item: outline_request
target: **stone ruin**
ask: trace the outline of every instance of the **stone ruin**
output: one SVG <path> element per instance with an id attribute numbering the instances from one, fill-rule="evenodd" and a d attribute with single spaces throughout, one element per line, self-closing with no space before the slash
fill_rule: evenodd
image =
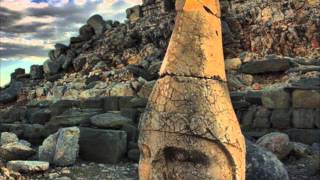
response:
<path id="1" fill-rule="evenodd" d="M 133 7 L 126 10 L 127 17 L 129 20 L 130 21 L 135 21 L 142 17 L 148 16 L 152 16 L 162 14 L 173 11 L 175 10 L 174 6 L 175 1 L 173 0 L 143 0 L 143 1 L 142 5 L 137 5 Z"/>

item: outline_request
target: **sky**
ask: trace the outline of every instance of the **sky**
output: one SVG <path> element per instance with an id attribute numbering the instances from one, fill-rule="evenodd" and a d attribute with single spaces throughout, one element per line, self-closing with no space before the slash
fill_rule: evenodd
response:
<path id="1" fill-rule="evenodd" d="M 102 15 L 105 20 L 111 20 L 125 21 L 125 10 L 129 7 L 133 6 L 137 4 L 141 4 L 141 0 L 0 0 L 0 86 L 7 84 L 10 80 L 10 75 L 17 67 L 25 68 L 27 73 L 32 64 L 42 64 L 47 58 L 48 51 L 53 48 L 55 43 L 63 43 L 68 44 L 70 37 L 78 35 L 78 29 L 84 24 L 91 15 L 98 14 Z"/>

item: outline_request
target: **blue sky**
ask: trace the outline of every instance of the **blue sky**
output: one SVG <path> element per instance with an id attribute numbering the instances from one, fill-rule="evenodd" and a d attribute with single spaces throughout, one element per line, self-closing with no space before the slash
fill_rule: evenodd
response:
<path id="1" fill-rule="evenodd" d="M 125 11 L 127 8 L 141 3 L 141 0 L 0 0 L 0 87 L 9 82 L 10 73 L 16 68 L 21 67 L 28 71 L 31 64 L 42 64 L 47 58 L 47 52 L 57 43 L 63 43 L 68 44 L 70 37 L 78 35 L 78 30 L 92 14 L 99 14 L 103 16 L 106 21 L 110 19 L 122 21 L 125 20 Z"/>

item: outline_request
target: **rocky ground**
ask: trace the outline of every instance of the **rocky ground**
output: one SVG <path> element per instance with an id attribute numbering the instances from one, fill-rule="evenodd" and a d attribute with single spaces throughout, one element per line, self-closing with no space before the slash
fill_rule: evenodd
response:
<path id="1" fill-rule="evenodd" d="M 163 9 L 160 1 L 146 1 L 144 5 L 127 11 L 129 19 L 123 23 L 115 21 L 104 21 L 100 15 L 91 16 L 86 23 L 79 31 L 79 36 L 70 38 L 70 45 L 57 44 L 54 49 L 48 53 L 48 60 L 41 66 L 33 65 L 28 75 L 24 69 L 17 69 L 11 76 L 11 83 L 0 90 L 0 128 L 1 136 L 0 159 L 1 179 L 136 179 L 139 154 L 137 143 L 139 118 L 144 111 L 149 95 L 156 80 L 174 25 L 175 12 L 169 9 Z M 254 1 L 221 1 L 225 62 L 231 99 L 243 132 L 248 140 L 247 145 L 247 179 L 275 180 L 280 179 L 319 179 L 320 173 L 320 65 L 319 4 L 314 0 L 290 1 Z"/>

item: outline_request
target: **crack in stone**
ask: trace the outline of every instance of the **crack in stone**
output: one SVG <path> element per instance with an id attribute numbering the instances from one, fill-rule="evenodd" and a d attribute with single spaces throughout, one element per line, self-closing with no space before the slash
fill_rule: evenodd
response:
<path id="1" fill-rule="evenodd" d="M 182 75 L 171 73 L 167 73 L 167 72 L 163 74 L 160 77 L 160 79 L 166 77 L 166 76 L 173 77 L 178 77 L 193 78 L 207 80 L 212 80 L 217 81 L 223 83 L 227 83 L 227 81 L 223 80 L 220 76 L 216 75 L 211 77 L 204 77 L 200 76 L 188 75 Z"/>

